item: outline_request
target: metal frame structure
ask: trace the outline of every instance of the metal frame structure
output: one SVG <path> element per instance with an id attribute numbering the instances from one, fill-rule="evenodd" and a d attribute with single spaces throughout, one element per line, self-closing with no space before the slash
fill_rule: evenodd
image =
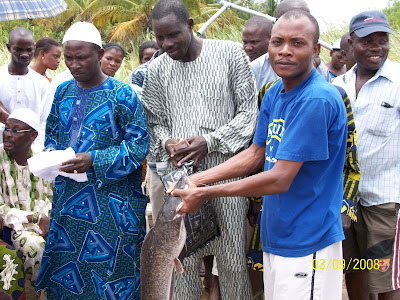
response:
<path id="1" fill-rule="evenodd" d="M 219 4 L 223 6 L 206 22 L 204 24 L 196 33 L 205 38 L 206 38 L 206 33 L 205 33 L 207 29 L 223 12 L 229 8 L 235 9 L 246 13 L 252 14 L 252 15 L 264 17 L 274 23 L 276 20 L 276 18 L 263 13 L 246 8 L 224 0 L 218 0 Z M 325 42 L 321 40 L 319 40 L 320 45 L 330 50 L 332 50 L 332 46 L 328 43 Z"/>

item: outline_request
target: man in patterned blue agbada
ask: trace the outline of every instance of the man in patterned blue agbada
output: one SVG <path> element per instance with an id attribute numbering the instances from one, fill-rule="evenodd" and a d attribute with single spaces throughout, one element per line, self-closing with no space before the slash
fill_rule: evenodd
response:
<path id="1" fill-rule="evenodd" d="M 141 165 L 148 152 L 149 140 L 143 108 L 138 98 L 129 86 L 102 73 L 99 62 L 103 52 L 101 48 L 101 38 L 97 29 L 90 23 L 78 22 L 71 26 L 64 36 L 63 44 L 65 61 L 74 78 L 62 84 L 58 87 L 46 127 L 46 150 L 61 150 L 72 147 L 77 154 L 75 158 L 62 163 L 61 170 L 70 173 L 87 173 L 89 181 L 81 183 L 60 175 L 56 178 L 50 228 L 37 281 L 37 290 L 46 290 L 48 299 L 140 299 L 140 282 L 139 265 L 141 245 L 145 234 L 145 210 L 147 199 L 141 192 L 142 171 Z"/>

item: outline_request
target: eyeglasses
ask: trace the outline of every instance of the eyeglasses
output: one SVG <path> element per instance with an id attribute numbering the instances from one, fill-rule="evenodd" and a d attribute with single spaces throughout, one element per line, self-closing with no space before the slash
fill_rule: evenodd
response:
<path id="1" fill-rule="evenodd" d="M 5 127 L 4 130 L 4 132 L 9 132 L 14 135 L 20 133 L 24 132 L 35 131 L 34 129 L 19 130 L 13 129 L 12 129 Z"/>

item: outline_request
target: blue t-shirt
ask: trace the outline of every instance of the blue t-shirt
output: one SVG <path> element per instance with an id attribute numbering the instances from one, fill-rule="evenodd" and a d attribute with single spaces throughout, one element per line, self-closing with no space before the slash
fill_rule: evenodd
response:
<path id="1" fill-rule="evenodd" d="M 314 69 L 306 79 L 296 87 L 288 92 L 284 91 L 282 81 L 277 82 L 266 94 L 263 99 L 256 131 L 253 142 L 259 146 L 266 147 L 265 162 L 265 171 L 272 169 L 277 159 L 304 162 L 287 192 L 280 194 L 264 196 L 261 224 L 261 231 L 262 251 L 286 257 L 299 257 L 311 254 L 336 242 L 344 239 L 340 214 L 343 195 L 343 170 L 346 151 L 347 127 L 346 111 L 341 97 L 336 88 L 324 80 Z"/>

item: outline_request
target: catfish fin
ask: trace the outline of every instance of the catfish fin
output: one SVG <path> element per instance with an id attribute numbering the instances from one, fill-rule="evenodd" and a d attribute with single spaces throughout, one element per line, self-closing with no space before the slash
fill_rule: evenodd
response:
<path id="1" fill-rule="evenodd" d="M 177 258 L 175 258 L 174 261 L 175 267 L 178 273 L 182 274 L 184 271 L 181 261 Z"/>

